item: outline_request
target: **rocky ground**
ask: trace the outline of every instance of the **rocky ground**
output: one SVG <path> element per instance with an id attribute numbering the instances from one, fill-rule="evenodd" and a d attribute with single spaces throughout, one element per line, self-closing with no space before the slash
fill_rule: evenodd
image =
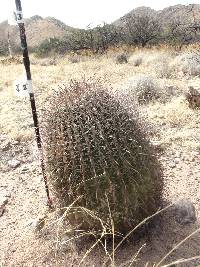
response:
<path id="1" fill-rule="evenodd" d="M 50 211 L 46 205 L 46 196 L 38 158 L 37 151 L 28 100 L 17 100 L 11 96 L 11 82 L 15 75 L 12 71 L 12 66 L 1 66 L 2 73 L 4 74 L 0 91 L 0 266 L 78 266 L 88 248 L 92 245 L 92 241 L 79 245 L 75 242 L 69 241 L 70 237 L 66 232 L 68 228 L 60 220 L 57 211 Z M 200 164 L 200 128 L 199 111 L 190 110 L 182 95 L 173 99 L 167 104 L 156 103 L 146 106 L 141 111 L 146 120 L 152 123 L 154 131 L 151 135 L 151 141 L 155 146 L 164 171 L 164 199 L 167 205 L 178 200 L 182 201 L 162 213 L 150 233 L 138 241 L 130 241 L 117 250 L 115 256 L 115 266 L 146 266 L 151 267 L 155 262 L 160 266 L 178 266 L 187 267 L 200 266 L 200 259 L 195 259 L 178 265 L 165 265 L 176 260 L 200 256 Z M 79 266 L 102 266 L 108 256 L 102 246 L 97 246 Z M 57 83 L 58 78 L 51 78 L 57 67 L 45 67 L 48 84 Z M 127 79 L 130 74 L 125 73 L 130 66 L 125 67 L 124 74 L 121 65 L 116 71 L 122 79 Z M 42 72 L 37 70 L 35 65 L 33 71 L 37 81 L 41 86 Z M 36 96 L 44 97 L 39 86 L 36 90 Z M 103 62 L 95 63 L 95 70 L 101 69 Z M 200 85 L 200 78 L 191 80 L 192 84 Z M 140 253 L 131 264 L 131 258 L 141 249 Z M 161 262 L 160 261 L 170 250 L 171 252 L 166 259 Z M 80 66 L 81 72 L 86 66 L 89 70 L 90 65 Z M 15 65 L 18 74 L 22 66 Z M 177 244 L 187 238 L 181 245 L 176 248 Z M 108 246 L 108 253 L 112 251 Z M 181 81 L 187 84 L 187 80 Z"/>

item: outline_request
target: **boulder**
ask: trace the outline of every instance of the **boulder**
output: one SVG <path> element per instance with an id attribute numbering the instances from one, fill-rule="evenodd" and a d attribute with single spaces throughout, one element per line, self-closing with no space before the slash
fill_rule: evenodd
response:
<path id="1" fill-rule="evenodd" d="M 177 222 L 182 225 L 190 224 L 191 223 L 195 223 L 196 219 L 197 221 L 195 207 L 193 203 L 188 199 L 182 199 L 175 203 L 174 208 L 175 218 L 176 222 Z"/>

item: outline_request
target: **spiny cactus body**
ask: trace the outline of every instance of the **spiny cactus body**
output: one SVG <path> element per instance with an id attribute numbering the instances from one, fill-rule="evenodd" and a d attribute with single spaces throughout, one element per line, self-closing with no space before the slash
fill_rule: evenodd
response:
<path id="1" fill-rule="evenodd" d="M 46 115 L 46 122 L 44 127 L 46 150 L 47 166 L 51 181 L 63 206 L 68 206 L 73 203 L 74 210 L 69 217 L 70 221 L 74 224 L 79 224 L 80 229 L 90 229 L 101 230 L 102 224 L 109 226 L 114 221 L 114 228 L 116 232 L 126 233 L 135 226 L 142 220 L 157 210 L 160 204 L 162 188 L 162 177 L 159 164 L 152 154 L 152 149 L 137 121 L 130 117 L 126 111 L 113 96 L 103 89 L 102 86 L 95 83 L 85 82 L 72 82 L 70 86 L 60 91 L 51 102 Z"/>

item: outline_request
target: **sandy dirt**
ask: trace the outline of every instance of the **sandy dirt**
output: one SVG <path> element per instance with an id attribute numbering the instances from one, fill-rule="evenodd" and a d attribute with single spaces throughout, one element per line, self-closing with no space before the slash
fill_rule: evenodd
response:
<path id="1" fill-rule="evenodd" d="M 28 100 L 17 100 L 11 96 L 11 83 L 16 73 L 12 73 L 12 66 L 1 66 L 4 76 L 0 90 L 0 196 L 8 199 L 4 212 L 0 219 L 0 266 L 78 266 L 87 250 L 93 243 L 89 241 L 81 244 L 73 241 L 67 242 L 69 237 L 66 233 L 68 225 L 58 224 L 58 213 L 50 212 L 46 204 L 46 197 L 37 152 Z M 163 194 L 166 205 L 183 198 L 189 198 L 196 208 L 197 221 L 183 226 L 175 221 L 174 214 L 171 209 L 162 213 L 155 226 L 148 235 L 137 241 L 129 241 L 116 251 L 115 260 L 115 266 L 146 266 L 150 267 L 157 263 L 182 240 L 200 227 L 200 128 L 199 111 L 191 111 L 182 97 L 178 97 L 165 104 L 154 104 L 144 107 L 142 112 L 147 121 L 153 124 L 154 131 L 151 135 L 151 141 L 157 148 L 159 158 L 163 165 L 165 186 Z M 194 257 L 200 255 L 200 230 L 171 253 L 159 266 L 166 264 L 179 259 Z M 100 244 L 85 259 L 80 266 L 102 266 L 108 256 Z M 42 218 L 46 215 L 46 220 L 41 231 L 36 231 L 36 223 L 38 218 Z M 200 259 L 173 266 L 191 267 L 200 265 Z M 37 66 L 34 67 L 35 78 L 40 86 L 43 73 L 37 70 Z M 12 169 L 7 162 L 12 159 L 20 160 L 20 165 Z M 52 78 L 54 71 L 59 71 L 51 67 L 45 67 L 47 76 Z M 36 91 L 36 98 L 43 97 L 41 86 Z M 130 260 L 141 247 L 141 250 L 135 261 L 131 264 Z M 200 85 L 200 78 L 190 81 L 194 84 Z M 123 78 L 127 79 L 132 74 L 124 72 Z M 18 74 L 22 70 L 21 66 L 16 65 Z M 123 74 L 121 66 L 115 71 Z M 112 248 L 108 246 L 108 252 L 112 252 Z M 58 78 L 53 82 L 56 86 Z M 95 69 L 98 69 L 98 64 L 95 64 Z M 181 82 L 187 84 L 187 79 Z M 47 82 L 52 85 L 52 80 Z M 103 63 L 99 63 L 100 69 Z M 124 68 L 130 69 L 130 65 Z M 87 68 L 92 67 L 88 64 Z"/>

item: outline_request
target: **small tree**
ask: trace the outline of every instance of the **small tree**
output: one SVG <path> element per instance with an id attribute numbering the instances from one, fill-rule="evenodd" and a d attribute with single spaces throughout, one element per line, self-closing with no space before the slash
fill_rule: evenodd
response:
<path id="1" fill-rule="evenodd" d="M 118 44 L 120 40 L 119 32 L 118 32 L 117 28 L 113 25 L 108 24 L 104 23 L 103 26 L 97 26 L 94 30 L 96 34 L 96 41 L 97 39 L 96 46 L 96 51 L 99 52 L 99 51 L 104 52 L 108 49 L 109 46 Z"/>
<path id="2" fill-rule="evenodd" d="M 178 20 L 172 21 L 169 25 L 169 26 L 166 31 L 166 35 L 165 37 L 167 41 L 168 42 L 173 45 L 177 47 L 180 51 L 182 49 L 183 45 L 186 45 L 192 42 L 193 39 L 194 41 L 194 34 L 192 30 L 192 28 L 187 25 L 180 22 L 180 20 L 176 19 Z"/>
<path id="3" fill-rule="evenodd" d="M 177 46 L 179 50 L 181 50 L 183 46 L 200 40 L 200 24 L 198 18 L 196 18 L 196 15 L 194 11 L 194 5 L 191 5 L 191 8 L 185 13 L 178 17 L 178 16 L 171 21 L 168 25 L 168 26 L 165 30 L 165 40 L 171 44 Z"/>
<path id="4" fill-rule="evenodd" d="M 132 14 L 130 15 L 125 17 L 124 21 L 125 23 L 125 29 L 127 36 L 127 40 L 129 44 L 133 44 L 140 45 L 144 48 L 150 41 L 154 41 L 157 40 L 160 36 L 161 31 L 161 27 L 158 20 L 151 15 L 150 14 L 146 14 L 140 15 Z"/>

